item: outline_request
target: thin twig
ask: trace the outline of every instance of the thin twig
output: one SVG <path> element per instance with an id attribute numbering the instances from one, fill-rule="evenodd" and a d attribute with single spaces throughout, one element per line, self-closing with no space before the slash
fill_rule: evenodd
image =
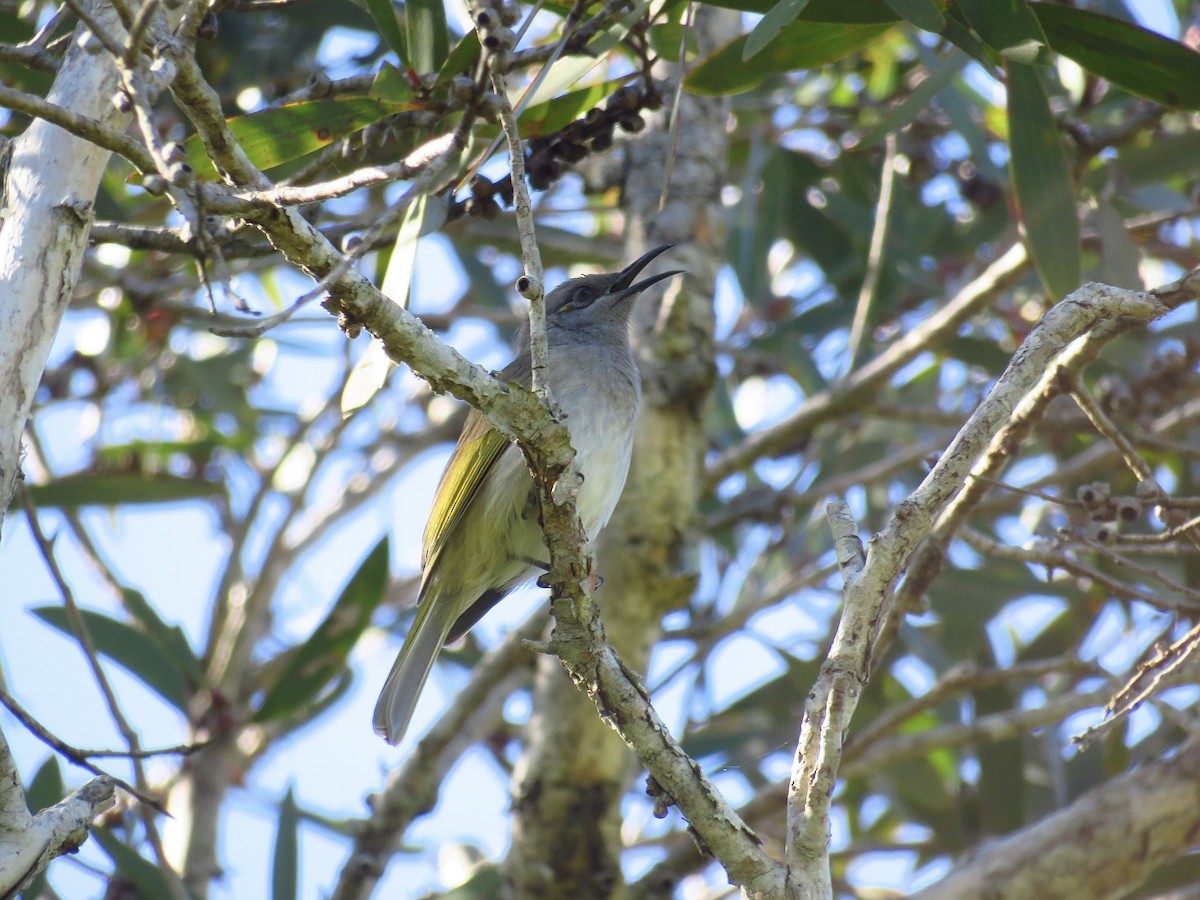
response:
<path id="1" fill-rule="evenodd" d="M 1133 677 L 1111 697 L 1106 708 L 1107 718 L 1099 724 L 1091 727 L 1081 734 L 1071 737 L 1073 741 L 1081 751 L 1086 749 L 1095 739 L 1113 728 L 1162 687 L 1166 679 L 1184 666 L 1200 646 L 1200 624 L 1197 624 L 1178 640 L 1165 648 L 1159 648 L 1151 659 L 1139 664 Z"/>
<path id="2" fill-rule="evenodd" d="M 1130 441 L 1109 417 L 1080 382 L 1076 375 L 1065 375 L 1066 381 L 1071 396 L 1098 432 L 1112 443 L 1119 451 L 1126 465 L 1138 480 L 1145 480 L 1151 477 L 1153 471 Z"/>
<path id="3" fill-rule="evenodd" d="M 88 749 L 75 747 L 56 737 L 47 729 L 6 690 L 0 686 L 0 703 L 29 730 L 45 743 L 75 763 L 89 769 L 93 774 L 113 776 L 87 765 L 87 760 L 94 758 L 135 758 L 144 759 L 159 756 L 184 756 L 192 754 L 203 747 L 203 743 L 184 744 L 171 747 L 135 751 L 106 749 Z M 166 811 L 154 798 L 145 796 L 115 777 L 114 782 L 131 794 L 148 803 L 165 815 Z"/>
<path id="4" fill-rule="evenodd" d="M 130 791 L 141 800 L 147 800 L 148 806 L 139 806 L 140 817 L 156 858 L 164 872 L 173 872 L 163 847 L 161 837 L 150 808 L 162 811 L 162 807 L 149 800 L 150 789 L 144 766 L 138 755 L 141 751 L 139 738 L 122 711 L 114 691 L 102 668 L 94 641 L 72 591 L 56 560 L 51 543 L 41 528 L 36 507 L 33 503 L 27 487 L 22 483 L 18 491 L 31 533 L 39 552 L 62 597 L 70 624 L 77 637 L 113 720 L 129 748 L 138 791 Z M 175 877 L 169 880 L 173 890 L 182 898 L 182 886 Z"/>
<path id="5" fill-rule="evenodd" d="M 694 3 L 689 0 L 686 10 L 681 37 L 679 63 L 673 99 L 668 124 L 668 131 L 670 151 L 667 156 L 658 210 L 659 214 L 664 212 L 669 192 L 670 182 L 678 152 L 678 144 L 684 81 L 686 73 L 687 47 L 694 21 Z M 648 83 L 646 89 L 651 87 Z"/>
<path id="6" fill-rule="evenodd" d="M 970 547 L 980 553 L 1025 564 L 1034 564 L 1046 567 L 1049 572 L 1060 570 L 1088 580 L 1122 598 L 1140 601 L 1161 609 L 1191 614 L 1200 611 L 1200 592 L 1169 582 L 1168 587 L 1185 595 L 1190 595 L 1190 600 L 1178 600 L 1156 594 L 1125 582 L 1095 567 L 1082 562 L 1047 541 L 1035 542 L 1032 546 L 1018 548 L 1006 545 L 964 524 L 957 531 L 958 536 Z"/>
<path id="7" fill-rule="evenodd" d="M 852 372 L 858 360 L 871 308 L 874 302 L 882 272 L 894 187 L 897 146 L 895 133 L 889 132 L 884 140 L 885 152 L 881 170 L 880 189 L 867 261 L 867 269 L 859 292 L 853 321 L 843 364 L 843 377 Z"/>
<path id="8" fill-rule="evenodd" d="M 156 168 L 153 158 L 141 144 L 97 120 L 50 103 L 41 98 L 0 84 L 0 106 L 33 117 L 40 118 L 76 136 L 119 155 L 140 171 L 146 173 L 155 172 Z"/>
<path id="9" fill-rule="evenodd" d="M 66 0 L 66 3 L 81 21 L 116 61 L 124 56 L 124 50 L 116 40 L 110 35 L 78 0 Z"/>
<path id="10" fill-rule="evenodd" d="M 141 43 L 150 25 L 153 16 L 159 7 L 159 0 L 144 0 L 130 28 L 124 62 L 127 67 L 132 68 L 136 65 Z"/>
<path id="11" fill-rule="evenodd" d="M 551 388 L 547 380 L 548 352 L 545 317 L 544 273 L 536 236 L 531 198 L 525 178 L 524 157 L 515 113 L 497 79 L 498 92 L 502 98 L 500 115 L 509 150 L 515 217 L 519 233 L 524 274 L 518 281 L 518 291 L 529 300 L 530 341 L 532 386 L 535 393 L 546 403 L 553 405 Z"/>

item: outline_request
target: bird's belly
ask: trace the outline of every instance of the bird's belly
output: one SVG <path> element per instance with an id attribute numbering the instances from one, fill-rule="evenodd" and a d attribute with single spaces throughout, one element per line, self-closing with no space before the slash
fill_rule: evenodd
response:
<path id="1" fill-rule="evenodd" d="M 610 408 L 593 409 L 590 416 L 579 415 L 569 416 L 567 422 L 577 454 L 575 464 L 584 479 L 577 496 L 577 508 L 590 539 L 594 539 L 607 523 L 621 495 L 627 476 L 631 455 L 633 417 L 631 413 L 618 412 Z"/>

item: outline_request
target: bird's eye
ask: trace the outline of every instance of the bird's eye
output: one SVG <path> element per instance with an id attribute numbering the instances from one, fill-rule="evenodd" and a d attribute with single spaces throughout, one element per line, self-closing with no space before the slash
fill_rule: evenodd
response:
<path id="1" fill-rule="evenodd" d="M 578 309 L 583 308 L 591 304 L 596 298 L 596 290 L 589 285 L 584 284 L 575 288 L 572 294 L 570 304 L 571 308 Z"/>

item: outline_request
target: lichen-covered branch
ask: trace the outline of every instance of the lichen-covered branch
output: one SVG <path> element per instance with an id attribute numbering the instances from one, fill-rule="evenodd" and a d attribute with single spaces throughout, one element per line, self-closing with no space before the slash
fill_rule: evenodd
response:
<path id="1" fill-rule="evenodd" d="M 89 824 L 114 803 L 114 784 L 107 776 L 100 776 L 87 782 L 58 803 L 35 814 L 29 812 L 15 762 L 2 732 L 0 732 L 0 898 L 14 897 L 56 857 L 78 850 L 87 837 Z"/>
<path id="2" fill-rule="evenodd" d="M 1153 762 L 1097 786 L 1070 805 L 1013 835 L 986 844 L 937 883 L 916 895 L 921 900 L 949 900 L 984 896 L 1001 900 L 1089 898 L 1093 900 L 1126 896 L 1158 865 L 1194 849 L 1200 836 L 1200 741 L 1193 739 L 1171 758 Z"/>

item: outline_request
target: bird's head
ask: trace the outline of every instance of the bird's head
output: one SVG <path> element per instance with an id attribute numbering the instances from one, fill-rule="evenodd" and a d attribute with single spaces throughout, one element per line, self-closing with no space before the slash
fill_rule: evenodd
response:
<path id="1" fill-rule="evenodd" d="M 611 323 L 625 325 L 633 305 L 632 301 L 643 291 L 655 284 L 682 271 L 674 270 L 658 274 L 634 284 L 634 279 L 652 260 L 673 246 L 667 243 L 649 251 L 619 272 L 585 275 L 570 279 L 554 288 L 546 297 L 547 326 L 583 330 Z"/>

